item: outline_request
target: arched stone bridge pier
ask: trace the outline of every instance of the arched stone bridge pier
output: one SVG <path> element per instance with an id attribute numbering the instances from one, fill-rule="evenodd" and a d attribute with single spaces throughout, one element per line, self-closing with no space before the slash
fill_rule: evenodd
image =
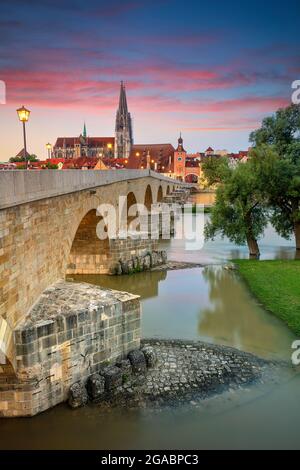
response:
<path id="1" fill-rule="evenodd" d="M 16 349 L 16 333 L 27 320 L 29 313 L 45 290 L 69 273 L 103 273 L 108 271 L 108 260 L 112 259 L 111 242 L 98 240 L 94 229 L 99 219 L 96 211 L 100 203 L 111 204 L 117 208 L 120 196 L 126 196 L 129 207 L 134 202 L 148 206 L 153 203 L 161 202 L 163 198 L 188 185 L 147 170 L 135 170 L 81 171 L 77 170 L 55 171 L 20 171 L 0 171 L 0 349 L 7 359 L 5 365 L 0 366 L 0 383 L 1 373 L 5 375 L 25 371 L 18 364 L 19 353 Z M 148 249 L 149 245 L 136 247 L 128 245 L 128 251 Z M 4 415 L 18 415 L 15 409 L 12 414 L 4 411 Z M 0 397 L 0 415 L 1 413 L 1 395 Z M 27 414 L 34 414 L 32 410 Z"/>

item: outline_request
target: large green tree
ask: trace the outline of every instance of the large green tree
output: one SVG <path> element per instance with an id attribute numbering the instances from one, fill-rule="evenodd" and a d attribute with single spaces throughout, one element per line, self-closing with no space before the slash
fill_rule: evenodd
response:
<path id="1" fill-rule="evenodd" d="M 286 238 L 290 238 L 294 234 L 297 250 L 300 250 L 300 105 L 292 105 L 286 108 L 278 110 L 274 115 L 263 120 L 261 128 L 251 133 L 250 140 L 255 144 L 250 156 L 255 165 L 255 171 L 258 176 L 258 183 L 263 196 L 271 210 L 271 221 L 278 234 Z"/>
<path id="2" fill-rule="evenodd" d="M 13 163 L 18 162 L 25 162 L 24 156 L 19 156 L 21 157 L 11 157 L 9 160 L 9 162 Z M 33 154 L 28 157 L 28 161 L 38 161 L 37 155 Z"/>
<path id="3" fill-rule="evenodd" d="M 208 186 L 212 186 L 218 184 L 222 182 L 230 175 L 231 171 L 228 158 L 225 157 L 207 156 L 202 163 L 201 167 L 204 174 L 204 183 Z"/>
<path id="4" fill-rule="evenodd" d="M 216 199 L 209 222 L 205 225 L 205 239 L 213 239 L 218 234 L 228 237 L 230 241 L 240 245 L 243 244 L 248 244 L 249 254 L 252 257 L 259 257 L 258 239 L 263 233 L 268 221 L 267 215 L 257 183 L 257 176 L 254 171 L 251 161 L 241 164 L 234 170 L 227 174 L 217 189 L 216 194 Z"/>

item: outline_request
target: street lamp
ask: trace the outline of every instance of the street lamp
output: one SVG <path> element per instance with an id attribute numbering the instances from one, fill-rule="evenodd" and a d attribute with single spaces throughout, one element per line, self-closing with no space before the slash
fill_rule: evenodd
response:
<path id="1" fill-rule="evenodd" d="M 47 143 L 46 146 L 48 153 L 48 159 L 51 159 L 51 152 L 50 154 L 52 146 L 50 143 Z"/>
<path id="2" fill-rule="evenodd" d="M 26 169 L 28 169 L 28 163 L 26 145 L 26 135 L 25 124 L 29 119 L 30 111 L 23 106 L 21 108 L 17 109 L 17 111 L 19 119 L 23 124 L 23 128 L 24 148 L 24 160 L 26 163 Z"/>

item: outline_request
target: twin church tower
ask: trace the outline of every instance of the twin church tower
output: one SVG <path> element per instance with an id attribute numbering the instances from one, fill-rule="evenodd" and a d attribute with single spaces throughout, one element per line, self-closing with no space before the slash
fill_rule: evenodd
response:
<path id="1" fill-rule="evenodd" d="M 132 119 L 130 114 L 128 110 L 126 94 L 125 86 L 122 80 L 120 90 L 119 105 L 116 116 L 115 131 L 115 140 L 114 153 L 116 158 L 129 158 L 130 152 L 133 144 L 133 140 Z"/>

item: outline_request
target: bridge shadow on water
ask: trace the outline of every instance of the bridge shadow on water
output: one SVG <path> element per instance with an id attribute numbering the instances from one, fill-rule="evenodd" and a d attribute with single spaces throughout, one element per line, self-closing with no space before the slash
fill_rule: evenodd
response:
<path id="1" fill-rule="evenodd" d="M 86 282 L 106 288 L 129 292 L 141 296 L 142 299 L 157 297 L 159 293 L 159 283 L 167 278 L 167 271 L 157 271 L 153 272 L 144 272 L 128 275 L 119 276 L 99 275 L 76 275 L 71 278 L 76 282 Z"/>

